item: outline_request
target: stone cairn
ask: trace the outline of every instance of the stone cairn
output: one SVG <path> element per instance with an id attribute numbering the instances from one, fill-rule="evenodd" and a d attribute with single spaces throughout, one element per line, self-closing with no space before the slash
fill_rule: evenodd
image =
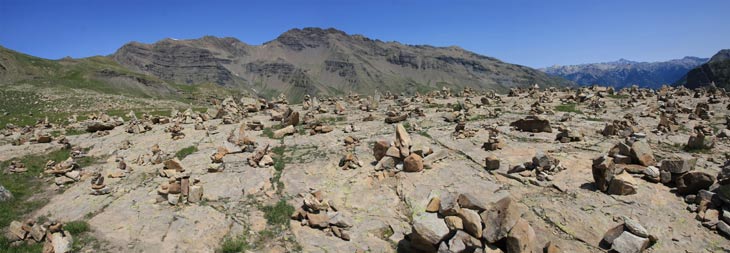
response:
<path id="1" fill-rule="evenodd" d="M 471 194 L 463 194 L 449 193 L 441 197 L 435 196 L 432 192 L 427 205 L 425 211 L 414 215 L 412 223 L 412 233 L 406 237 L 411 247 L 418 252 L 554 252 L 560 252 L 559 248 L 551 242 L 544 246 L 538 244 L 537 235 L 528 222 L 522 217 L 523 209 L 509 196 L 505 197 L 494 203 L 489 204 L 481 201 Z"/>
<path id="2" fill-rule="evenodd" d="M 396 137 L 394 144 L 383 140 L 378 141 L 374 143 L 373 154 L 377 162 L 375 169 L 377 171 L 398 172 L 402 171 L 409 172 L 421 172 L 424 168 L 424 157 L 429 155 L 433 152 L 430 147 L 422 147 L 412 148 L 413 144 L 410 136 L 402 124 L 395 125 Z"/>
<path id="3" fill-rule="evenodd" d="M 512 167 L 508 172 L 509 174 L 518 173 L 524 177 L 536 177 L 540 181 L 552 181 L 552 176 L 566 169 L 561 165 L 559 160 L 548 155 L 542 152 L 537 152 L 531 161 Z M 488 169 L 495 166 L 499 169 L 499 160 L 497 159 L 496 165 L 490 165 L 490 157 L 488 157 L 487 163 Z M 491 161 L 493 162 L 494 157 Z"/>
<path id="4" fill-rule="evenodd" d="M 74 161 L 73 157 L 69 157 L 69 158 L 65 160 L 60 162 L 56 162 L 50 159 L 46 164 L 44 172 L 45 174 L 49 174 L 55 176 L 54 181 L 56 185 L 61 186 L 79 181 L 81 177 L 81 173 L 80 168 L 76 162 Z"/>
<path id="5" fill-rule="evenodd" d="M 620 223 L 607 231 L 598 246 L 611 252 L 627 253 L 634 252 L 638 253 L 642 252 L 657 242 L 658 238 L 654 235 L 650 234 L 640 223 L 628 217 L 624 216 L 620 218 Z"/>
<path id="6" fill-rule="evenodd" d="M 8 227 L 9 235 L 7 237 L 11 243 L 10 246 L 19 246 L 23 244 L 28 244 L 43 243 L 43 248 L 42 252 L 47 253 L 64 253 L 72 251 L 73 239 L 71 234 L 63 230 L 64 224 L 53 221 L 49 221 L 41 223 L 34 220 L 29 220 L 24 223 L 17 221 L 12 221 Z"/>
<path id="7" fill-rule="evenodd" d="M 643 174 L 648 181 L 657 180 L 659 176 L 659 172 L 655 166 L 656 162 L 652 151 L 649 145 L 646 141 L 637 140 L 633 138 L 629 138 L 624 142 L 618 143 L 610 150 L 608 155 L 600 156 L 593 159 L 592 171 L 596 186 L 598 190 L 614 195 L 628 195 L 635 194 L 638 183 L 630 173 L 639 174 Z"/>
<path id="8" fill-rule="evenodd" d="M 157 202 L 167 201 L 171 205 L 177 205 L 180 203 L 197 203 L 202 200 L 203 192 L 203 186 L 199 184 L 200 180 L 196 178 L 190 180 L 191 173 L 185 171 L 177 158 L 165 161 L 164 168 L 160 170 L 160 176 L 168 179 L 167 183 L 162 183 L 158 188 L 158 193 L 161 198 Z"/>
<path id="9" fill-rule="evenodd" d="M 325 199 L 323 191 L 314 191 L 302 194 L 303 198 L 303 204 L 295 210 L 291 217 L 292 219 L 300 221 L 302 226 L 308 226 L 312 228 L 320 229 L 328 233 L 331 233 L 337 237 L 347 241 L 351 239 L 348 231 L 352 226 L 352 222 L 346 217 L 344 213 L 335 206 L 333 202 Z"/>

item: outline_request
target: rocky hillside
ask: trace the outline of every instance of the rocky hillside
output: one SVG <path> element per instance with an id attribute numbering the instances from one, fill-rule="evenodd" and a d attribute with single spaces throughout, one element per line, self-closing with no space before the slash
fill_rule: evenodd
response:
<path id="1" fill-rule="evenodd" d="M 306 28 L 287 31 L 275 39 L 258 46 L 249 45 L 234 38 L 205 37 L 191 40 L 180 40 L 166 39 L 153 44 L 131 43 L 125 45 L 110 57 L 127 68 L 165 80 L 188 84 L 211 83 L 229 87 L 243 87 L 264 96 L 269 96 L 283 92 L 295 100 L 302 98 L 304 94 L 321 94 L 340 95 L 352 91 L 371 94 L 376 91 L 413 92 L 423 92 L 447 86 L 454 88 L 468 87 L 479 88 L 488 88 L 505 91 L 510 87 L 531 85 L 535 83 L 545 86 L 557 86 L 570 84 L 563 79 L 551 77 L 539 71 L 523 66 L 505 63 L 497 59 L 480 55 L 457 47 L 438 47 L 404 44 L 370 39 L 359 35 L 350 35 L 335 29 Z"/>
<path id="2" fill-rule="evenodd" d="M 559 76 L 575 82 L 581 85 L 591 85 L 596 84 L 612 86 L 617 88 L 626 87 L 633 85 L 637 85 L 641 87 L 657 88 L 665 84 L 671 84 L 675 82 L 690 70 L 706 62 L 709 59 L 694 57 L 683 57 L 685 58 L 671 60 L 663 62 L 637 62 L 624 59 L 611 62 L 561 66 L 554 66 L 542 69 L 540 69 L 551 75 Z"/>
<path id="3" fill-rule="evenodd" d="M 730 49 L 723 49 L 713 56 L 710 61 L 695 68 L 690 71 L 676 83 L 687 87 L 694 88 L 709 85 L 714 82 L 716 86 L 726 88 L 726 89 L 730 88 Z"/>

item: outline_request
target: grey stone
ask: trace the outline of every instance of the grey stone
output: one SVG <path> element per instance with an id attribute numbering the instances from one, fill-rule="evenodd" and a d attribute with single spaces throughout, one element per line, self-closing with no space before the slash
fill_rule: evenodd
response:
<path id="1" fill-rule="evenodd" d="M 647 230 L 638 222 L 628 217 L 624 216 L 625 217 L 622 217 L 627 230 L 636 235 L 644 238 L 648 238 L 649 234 Z"/>
<path id="2" fill-rule="evenodd" d="M 618 253 L 640 253 L 648 246 L 649 240 L 648 238 L 643 238 L 635 235 L 625 230 L 618 238 L 616 238 L 613 242 L 611 249 Z"/>
<path id="3" fill-rule="evenodd" d="M 423 212 L 414 217 L 413 224 L 413 232 L 422 239 L 426 242 L 432 245 L 435 245 L 445 238 L 449 234 L 449 230 L 444 221 L 438 217 L 437 213 L 431 213 Z"/>

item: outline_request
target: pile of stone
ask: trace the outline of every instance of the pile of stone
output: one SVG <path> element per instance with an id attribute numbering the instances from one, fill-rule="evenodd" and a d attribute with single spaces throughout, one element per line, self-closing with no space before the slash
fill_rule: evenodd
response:
<path id="1" fill-rule="evenodd" d="M 604 136 L 615 136 L 628 137 L 633 133 L 639 131 L 635 124 L 631 124 L 628 120 L 614 120 L 610 123 L 607 123 L 601 133 Z"/>
<path id="2" fill-rule="evenodd" d="M 185 134 L 181 131 L 183 131 L 183 127 L 178 123 L 176 123 L 172 125 L 165 129 L 165 132 L 169 132 L 171 134 L 171 138 L 174 140 L 179 140 L 184 138 L 185 136 Z"/>
<path id="3" fill-rule="evenodd" d="M 662 113 L 660 116 L 659 122 L 656 130 L 659 132 L 665 133 L 674 132 L 679 128 L 679 124 L 677 123 L 676 116 L 677 115 L 673 114 Z"/>
<path id="4" fill-rule="evenodd" d="M 412 148 L 413 144 L 410 136 L 402 124 L 398 124 L 395 126 L 396 134 L 396 138 L 394 143 L 390 143 L 386 141 L 382 140 L 375 142 L 373 149 L 373 154 L 376 160 L 378 161 L 375 167 L 376 172 L 384 170 L 391 171 L 419 172 L 424 169 L 424 158 L 433 152 L 429 147 Z"/>
<path id="5" fill-rule="evenodd" d="M 483 143 L 482 148 L 483 149 L 487 151 L 492 151 L 501 149 L 504 147 L 505 143 L 500 137 L 499 139 L 499 132 L 496 128 L 491 127 L 487 128 L 489 137 L 489 139 L 485 142 Z"/>
<path id="6" fill-rule="evenodd" d="M 71 183 L 79 181 L 81 176 L 80 168 L 76 162 L 74 161 L 73 157 L 69 157 L 69 158 L 65 160 L 58 163 L 50 159 L 46 164 L 44 172 L 46 174 L 50 174 L 55 176 L 54 180 L 55 184 L 60 186 Z"/>
<path id="7" fill-rule="evenodd" d="M 215 153 L 210 156 L 211 162 L 215 164 L 218 164 L 223 162 L 223 158 L 229 153 L 228 149 L 222 146 L 220 147 L 218 147 Z"/>
<path id="8" fill-rule="evenodd" d="M 476 135 L 478 131 L 477 129 L 466 129 L 466 125 L 465 121 L 459 121 L 456 126 L 454 131 L 452 134 L 453 137 L 457 139 L 471 138 L 475 136 L 477 136 Z"/>
<path id="9" fill-rule="evenodd" d="M 144 133 L 148 131 L 152 130 L 152 126 L 149 121 L 144 122 L 137 120 L 131 120 L 127 126 L 125 127 L 125 131 L 128 133 L 133 134 L 137 134 Z"/>
<path id="10" fill-rule="evenodd" d="M 117 126 L 124 125 L 124 120 L 120 117 L 111 117 L 103 113 L 99 115 L 92 114 L 87 121 L 83 123 L 86 131 L 92 133 L 100 131 L 106 131 L 114 129 Z"/>
<path id="11" fill-rule="evenodd" d="M 390 111 L 386 114 L 387 116 L 384 121 L 386 122 L 384 123 L 391 124 L 401 122 L 406 120 L 408 116 L 408 114 L 399 114 L 392 111 Z"/>
<path id="12" fill-rule="evenodd" d="M 104 176 L 100 174 L 102 173 L 96 172 L 92 175 L 91 182 L 91 190 L 90 194 L 93 195 L 102 195 L 109 194 L 112 190 L 106 186 L 104 182 Z"/>
<path id="13" fill-rule="evenodd" d="M 331 126 L 327 125 L 323 123 L 315 123 L 308 126 L 310 130 L 309 133 L 311 135 L 322 134 L 331 132 L 335 129 Z"/>
<path id="14" fill-rule="evenodd" d="M 5 171 L 5 173 L 11 174 L 16 173 L 22 173 L 27 171 L 28 170 L 22 162 L 18 160 L 12 160 L 8 166 Z"/>
<path id="15" fill-rule="evenodd" d="M 542 105 L 543 102 L 537 101 L 531 105 L 531 108 L 530 113 L 533 114 L 554 114 L 554 112 L 553 110 Z M 546 101 L 543 103 L 546 103 L 550 101 Z"/>
<path id="16" fill-rule="evenodd" d="M 552 181 L 554 175 L 566 169 L 561 165 L 559 160 L 548 155 L 542 152 L 537 152 L 531 161 L 512 167 L 508 172 L 510 174 L 514 173 L 518 173 L 524 177 L 536 177 L 540 181 Z M 487 163 L 491 162 L 488 159 Z"/>
<path id="17" fill-rule="evenodd" d="M 53 138 L 50 133 L 44 132 L 42 132 L 37 134 L 34 140 L 31 140 L 31 142 L 42 143 L 48 143 L 52 142 Z"/>
<path id="18" fill-rule="evenodd" d="M 709 120 L 714 114 L 714 113 L 710 111 L 710 108 L 708 103 L 701 102 L 696 105 L 696 106 L 693 112 L 689 115 L 689 119 L 696 119 Z"/>
<path id="19" fill-rule="evenodd" d="M 247 159 L 248 164 L 252 167 L 266 167 L 271 166 L 275 163 L 274 162 L 273 158 L 269 155 L 270 151 L 269 145 L 267 144 L 264 148 L 258 151 L 248 158 Z"/>
<path id="20" fill-rule="evenodd" d="M 359 160 L 357 156 L 350 152 L 349 152 L 341 158 L 338 165 L 344 170 L 352 169 L 356 169 L 362 167 L 363 163 Z"/>
<path id="21" fill-rule="evenodd" d="M 158 144 L 156 144 L 151 147 L 150 153 L 145 154 L 141 154 L 137 159 L 135 159 L 134 163 L 138 165 L 150 165 L 148 164 L 154 165 L 159 164 L 167 160 L 170 155 L 163 152 L 160 148 Z"/>
<path id="22" fill-rule="evenodd" d="M 282 115 L 280 126 L 283 127 L 291 126 L 295 126 L 299 125 L 300 121 L 300 117 L 299 112 L 295 111 L 294 112 L 291 108 L 287 108 L 287 109 Z"/>
<path id="23" fill-rule="evenodd" d="M 165 200 L 171 205 L 176 205 L 180 203 L 197 203 L 202 200 L 203 192 L 203 187 L 200 183 L 200 180 L 196 178 L 191 181 L 189 173 L 176 173 L 174 176 L 169 178 L 168 182 L 160 185 L 158 189 L 158 193 L 161 198 L 160 202 Z"/>
<path id="24" fill-rule="evenodd" d="M 616 195 L 627 195 L 636 194 L 637 182 L 631 174 L 642 174 L 648 181 L 659 182 L 660 173 L 656 166 L 656 161 L 650 146 L 646 141 L 637 140 L 632 138 L 627 138 L 626 142 L 621 142 L 617 144 L 610 150 L 608 155 L 598 157 L 593 160 L 592 171 L 597 189 L 606 193 Z"/>
<path id="25" fill-rule="evenodd" d="M 12 251 L 12 247 L 17 247 L 26 244 L 30 244 L 43 243 L 43 248 L 42 252 L 47 253 L 64 253 L 72 251 L 73 239 L 70 233 L 63 230 L 63 224 L 53 221 L 41 223 L 33 220 L 29 220 L 24 223 L 17 221 L 12 221 L 8 228 L 9 232 L 7 236 L 6 236 L 10 243 L 11 248 L 6 250 Z"/>
<path id="26" fill-rule="evenodd" d="M 650 234 L 646 228 L 636 221 L 625 216 L 621 218 L 622 222 L 607 231 L 604 235 L 599 245 L 602 249 L 610 250 L 610 252 L 627 253 L 640 253 L 647 249 L 656 243 L 659 239 L 654 235 Z"/>
<path id="27" fill-rule="evenodd" d="M 329 201 L 324 198 L 324 193 L 320 191 L 313 191 L 310 193 L 303 193 L 303 205 L 297 208 L 290 218 L 300 221 L 302 226 L 308 226 L 312 228 L 320 229 L 328 233 L 331 232 L 333 235 L 346 241 L 350 241 L 350 236 L 348 230 L 352 227 L 351 222 L 345 215 L 345 214 L 334 205 L 332 201 Z"/>
<path id="28" fill-rule="evenodd" d="M 710 127 L 703 125 L 698 125 L 694 127 L 694 132 L 689 138 L 685 149 L 693 150 L 702 149 L 710 149 L 714 147 L 716 140 L 714 134 L 714 130 Z"/>
<path id="29" fill-rule="evenodd" d="M 431 196 L 424 212 L 416 214 L 412 223 L 412 233 L 407 236 L 411 247 L 419 252 L 513 252 L 517 253 L 526 252 L 560 252 L 559 248 L 550 243 L 545 247 L 538 246 L 538 241 L 535 232 L 528 222 L 522 216 L 522 208 L 509 196 L 491 204 L 483 203 L 470 194 L 455 194 L 451 193 L 441 197 Z"/>
<path id="30" fill-rule="evenodd" d="M 360 104 L 359 108 L 363 111 L 368 112 L 376 111 L 378 109 L 379 105 L 379 96 L 374 97 L 372 96 L 367 96 L 369 97 L 365 100 L 360 100 Z"/>
<path id="31" fill-rule="evenodd" d="M 260 131 L 264 129 L 264 125 L 259 121 L 252 121 L 246 124 L 247 130 L 258 131 Z"/>
<path id="32" fill-rule="evenodd" d="M 217 110 L 215 114 L 215 119 L 223 119 L 223 124 L 231 124 L 239 122 L 241 118 L 246 116 L 244 110 L 236 103 L 232 97 L 228 97 L 222 101 L 220 105 L 218 105 Z M 246 108 L 249 109 L 249 107 Z"/>
<path id="33" fill-rule="evenodd" d="M 544 132 L 551 133 L 552 131 L 549 120 L 540 116 L 534 115 L 530 115 L 525 118 L 517 120 L 509 125 L 520 131 L 531 132 L 535 133 L 540 132 Z"/>
<path id="34" fill-rule="evenodd" d="M 577 142 L 582 141 L 584 137 L 584 134 L 579 130 L 575 130 L 568 127 L 562 127 L 562 126 L 558 128 L 559 133 L 556 136 L 556 140 L 562 142 L 560 143 Z"/>
<path id="35" fill-rule="evenodd" d="M 359 127 L 353 123 L 350 123 L 345 126 L 343 130 L 344 133 L 358 132 L 360 131 L 360 127 Z"/>

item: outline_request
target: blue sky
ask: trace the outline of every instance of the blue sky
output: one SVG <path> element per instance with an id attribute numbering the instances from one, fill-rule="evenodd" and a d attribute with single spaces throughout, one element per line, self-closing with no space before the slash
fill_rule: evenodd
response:
<path id="1" fill-rule="evenodd" d="M 307 27 L 333 27 L 351 34 L 361 34 L 371 38 L 413 44 L 427 44 L 439 46 L 457 45 L 480 54 L 496 57 L 504 61 L 535 67 L 609 61 L 621 58 L 644 61 L 655 61 L 692 56 L 709 57 L 720 49 L 730 47 L 730 0 L 691 1 L 687 0 L 639 1 L 558 0 L 526 1 L 282 1 L 120 1 L 114 0 L 56 1 L 0 0 L 0 46 L 37 56 L 54 59 L 66 56 L 79 57 L 110 54 L 128 41 L 152 42 L 165 38 L 196 38 L 206 35 L 235 37 L 247 43 L 257 45 L 270 40 L 289 29 Z"/>

